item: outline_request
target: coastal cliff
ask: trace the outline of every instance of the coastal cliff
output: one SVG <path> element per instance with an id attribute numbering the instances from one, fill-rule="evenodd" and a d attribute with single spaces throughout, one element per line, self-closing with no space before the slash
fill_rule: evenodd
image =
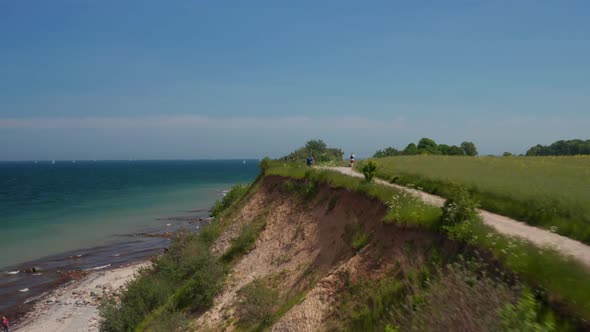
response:
<path id="1" fill-rule="evenodd" d="M 225 217 L 232 221 L 213 246 L 213 252 L 220 255 L 228 251 L 246 226 L 253 223 L 262 223 L 263 227 L 251 249 L 233 265 L 223 289 L 212 307 L 192 322 L 191 329 L 207 331 L 218 330 L 245 330 L 302 331 L 337 330 L 355 328 L 375 328 L 388 320 L 386 308 L 376 308 L 394 300 L 385 298 L 401 296 L 403 283 L 410 287 L 412 278 L 424 278 L 419 276 L 434 259 L 438 265 L 457 251 L 457 246 L 437 233 L 415 227 L 403 227 L 382 222 L 387 212 L 387 206 L 378 200 L 346 189 L 323 184 L 313 185 L 281 176 L 265 176 L 255 186 L 252 194 L 235 213 Z M 368 310 L 373 310 L 371 322 L 341 317 L 355 311 Z M 468 309 L 463 316 L 447 319 L 446 324 L 462 324 L 454 320 L 469 318 L 470 313 Z M 391 286 L 377 285 L 382 281 L 391 282 Z M 510 298 L 516 296 L 507 291 L 503 296 Z M 363 308 L 367 299 L 374 302 Z M 502 305 L 497 301 L 492 307 Z M 268 292 L 266 299 L 263 292 Z"/>
<path id="2" fill-rule="evenodd" d="M 502 237 L 465 212 L 475 211 L 469 200 L 455 200 L 441 208 L 429 205 L 402 191 L 326 170 L 279 167 L 264 170 L 253 184 L 234 186 L 212 209 L 213 222 L 197 233 L 178 234 L 167 253 L 159 257 L 130 283 L 119 299 L 103 304 L 101 330 L 106 331 L 263 331 L 440 331 L 444 330 L 483 331 L 521 330 L 525 325 L 541 331 L 570 331 L 586 329 L 585 270 L 569 260 L 563 260 L 549 251 L 538 250 L 517 239 Z M 574 294 L 560 288 L 565 280 L 569 284 L 581 285 Z M 475 242 L 483 236 L 487 242 Z M 457 223 L 449 223 L 450 217 L 455 218 Z M 554 273 L 568 269 L 568 274 Z"/>

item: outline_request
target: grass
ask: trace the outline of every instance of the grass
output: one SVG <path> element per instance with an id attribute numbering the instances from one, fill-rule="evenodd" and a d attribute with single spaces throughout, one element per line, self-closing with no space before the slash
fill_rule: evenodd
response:
<path id="1" fill-rule="evenodd" d="M 299 186 L 316 188 L 314 192 L 317 192 L 317 183 L 324 183 L 336 187 L 341 187 L 367 195 L 386 203 L 397 197 L 399 207 L 404 210 L 400 213 L 405 217 L 396 219 L 400 224 L 413 225 L 419 225 L 424 227 L 433 229 L 437 227 L 440 216 L 440 209 L 427 205 L 410 195 L 406 195 L 394 188 L 367 183 L 364 179 L 347 176 L 340 173 L 328 170 L 311 168 L 292 163 L 277 162 L 273 162 L 273 166 L 266 170 L 266 175 L 277 175 L 303 181 L 304 185 L 300 184 Z M 387 223 L 392 223 L 396 215 L 392 214 L 388 214 L 383 221 Z M 292 181 L 288 187 L 295 187 L 297 182 Z"/>
<path id="2" fill-rule="evenodd" d="M 413 184 L 428 192 L 447 197 L 452 186 L 457 184 L 468 188 L 472 195 L 480 202 L 483 209 L 515 218 L 536 226 L 554 230 L 558 233 L 590 244 L 590 205 L 586 203 L 590 200 L 590 156 L 538 157 L 474 157 L 438 156 L 400 156 L 373 160 L 378 164 L 377 177 L 404 185 Z M 362 168 L 363 162 L 358 162 L 358 169 Z"/>
<path id="3" fill-rule="evenodd" d="M 240 230 L 238 237 L 233 240 L 230 247 L 221 257 L 222 262 L 230 263 L 234 261 L 246 253 L 251 249 L 258 238 L 259 235 L 263 230 L 266 224 L 264 216 L 256 220 L 249 223 L 244 224 Z"/>
<path id="4" fill-rule="evenodd" d="M 269 326 L 273 316 L 277 309 L 279 298 L 279 291 L 266 285 L 264 279 L 256 279 L 242 288 L 238 291 L 239 303 L 236 310 L 238 318 L 236 326 L 243 330 L 261 330 L 259 327 Z"/>
<path id="5" fill-rule="evenodd" d="M 494 230 L 480 222 L 467 222 L 446 228 L 450 237 L 459 242 L 466 242 L 483 251 L 492 253 L 495 258 L 511 271 L 513 271 L 532 287 L 545 291 L 547 300 L 556 303 L 560 303 L 573 316 L 590 321 L 590 274 L 584 266 L 547 248 L 538 248 L 528 242 L 518 241 L 498 233 Z M 369 196 L 380 200 L 390 207 L 389 211 L 385 217 L 384 222 L 420 227 L 432 230 L 439 230 L 441 223 L 441 209 L 426 205 L 409 195 L 404 194 L 392 188 L 375 184 L 367 184 L 364 180 L 325 170 L 310 170 L 301 166 L 282 163 L 274 163 L 272 167 L 267 170 L 267 174 L 283 176 L 328 184 L 337 187 L 343 187 Z"/>
<path id="6" fill-rule="evenodd" d="M 571 259 L 566 258 L 549 248 L 539 248 L 523 240 L 502 235 L 496 232 L 490 227 L 477 220 L 457 224 L 448 229 L 448 233 L 451 238 L 460 241 L 464 241 L 480 249 L 489 251 L 505 266 L 516 274 L 530 285 L 541 289 L 546 292 L 548 300 L 556 300 L 566 305 L 568 311 L 580 318 L 590 321 L 590 274 L 587 269 Z"/>
<path id="7" fill-rule="evenodd" d="M 361 224 L 357 222 L 356 222 L 352 225 L 352 229 L 350 237 L 350 244 L 353 249 L 358 252 L 359 251 L 369 242 L 369 236 L 364 229 L 363 229 Z"/>

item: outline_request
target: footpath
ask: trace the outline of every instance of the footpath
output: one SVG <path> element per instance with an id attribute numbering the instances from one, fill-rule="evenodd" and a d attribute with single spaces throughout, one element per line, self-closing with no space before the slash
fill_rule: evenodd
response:
<path id="1" fill-rule="evenodd" d="M 565 256 L 569 256 L 578 261 L 588 268 L 590 268 L 590 247 L 580 242 L 549 231 L 531 226 L 523 222 L 519 221 L 500 215 L 479 209 L 479 213 L 484 223 L 492 227 L 500 233 L 521 238 L 526 240 L 540 247 L 548 247 L 555 250 Z M 442 207 L 445 201 L 444 198 L 421 191 L 392 183 L 379 179 L 375 179 L 375 182 L 381 185 L 395 188 L 401 191 L 407 192 L 421 199 L 426 203 L 437 206 Z M 325 167 L 324 169 L 332 170 L 350 176 L 364 178 L 363 174 L 359 173 L 348 167 Z"/>

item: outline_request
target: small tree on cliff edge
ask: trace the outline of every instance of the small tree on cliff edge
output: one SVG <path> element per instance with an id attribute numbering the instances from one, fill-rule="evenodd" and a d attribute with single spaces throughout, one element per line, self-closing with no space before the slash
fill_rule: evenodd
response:
<path id="1" fill-rule="evenodd" d="M 374 161 L 369 161 L 362 167 L 362 171 L 365 177 L 366 182 L 368 183 L 372 182 L 373 179 L 376 173 L 377 165 Z"/>

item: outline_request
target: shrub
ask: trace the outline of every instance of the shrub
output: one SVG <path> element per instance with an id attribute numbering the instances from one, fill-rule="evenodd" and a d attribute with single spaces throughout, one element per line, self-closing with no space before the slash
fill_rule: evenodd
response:
<path id="1" fill-rule="evenodd" d="M 312 172 L 307 172 L 304 180 L 290 180 L 286 181 L 283 185 L 283 189 L 289 192 L 293 192 L 297 194 L 301 198 L 305 201 L 309 201 L 313 199 L 319 191 L 319 184 L 316 180 L 311 178 L 314 173 Z"/>
<path id="2" fill-rule="evenodd" d="M 509 304 L 501 311 L 500 315 L 502 319 L 502 325 L 503 331 L 512 332 L 549 332 L 556 331 L 556 325 L 552 315 L 541 316 L 541 306 L 530 291 L 525 291 L 522 297 L 516 305 Z"/>
<path id="3" fill-rule="evenodd" d="M 478 208 L 478 202 L 472 198 L 469 192 L 464 188 L 456 185 L 451 192 L 442 209 L 442 215 L 441 220 L 443 228 L 444 227 L 455 225 L 462 222 L 472 220 L 478 217 L 477 206 Z"/>
<path id="4" fill-rule="evenodd" d="M 153 260 L 153 264 L 151 268 L 141 270 L 133 281 L 126 284 L 126 289 L 122 292 L 119 302 L 111 298 L 104 301 L 100 307 L 100 314 L 103 319 L 100 326 L 101 331 L 132 331 L 137 328 L 141 330 L 148 328 L 157 331 L 155 323 L 159 322 L 165 326 L 172 326 L 179 322 L 161 321 L 167 316 L 176 315 L 178 310 L 182 309 L 201 310 L 211 306 L 214 297 L 221 288 L 224 278 L 224 268 L 220 261 L 209 252 L 210 243 L 204 240 L 199 234 L 191 233 L 180 233 L 174 238 L 168 253 Z M 208 225 L 205 230 L 212 226 Z M 166 330 L 163 326 L 161 330 Z"/>
<path id="5" fill-rule="evenodd" d="M 263 173 L 268 169 L 271 167 L 271 163 L 272 163 L 271 159 L 267 157 L 264 157 L 259 163 L 259 167 Z"/>
<path id="6" fill-rule="evenodd" d="M 173 311 L 169 310 L 165 310 L 160 314 L 153 320 L 152 320 L 148 326 L 143 327 L 143 330 L 147 332 L 160 332 L 164 331 L 185 332 L 191 331 L 190 326 L 190 320 L 187 315 L 181 312 Z M 142 330 L 142 326 L 135 330 Z"/>
<path id="7" fill-rule="evenodd" d="M 126 283 L 126 289 L 123 293 L 120 299 L 120 304 L 111 298 L 102 303 L 99 310 L 102 318 L 100 330 L 106 332 L 131 331 L 153 310 L 157 308 L 165 302 L 174 289 L 174 284 L 168 280 L 162 279 L 152 274 L 152 270 L 143 270 L 133 281 Z"/>
<path id="8" fill-rule="evenodd" d="M 332 196 L 329 201 L 328 204 L 327 208 L 326 213 L 327 214 L 334 210 L 335 207 L 339 199 L 339 196 Z"/>
<path id="9" fill-rule="evenodd" d="M 222 260 L 227 263 L 231 262 L 238 257 L 244 254 L 250 250 L 256 241 L 260 233 L 265 227 L 265 221 L 254 221 L 243 225 L 237 238 L 234 239 L 230 247 L 222 256 Z"/>
<path id="10" fill-rule="evenodd" d="M 479 272 L 483 266 L 475 262 L 460 262 L 447 265 L 443 268 L 437 268 L 425 285 L 416 287 L 416 281 L 410 281 L 410 290 L 405 299 L 405 303 L 392 308 L 392 318 L 402 331 L 498 331 L 500 326 L 498 314 L 505 305 L 516 298 L 517 291 L 501 281 Z"/>
<path id="11" fill-rule="evenodd" d="M 362 227 L 362 225 L 356 222 L 353 226 L 351 236 L 351 246 L 354 250 L 358 252 L 359 251 L 368 243 L 369 239 L 369 237 Z"/>
<path id="12" fill-rule="evenodd" d="M 237 322 L 240 327 L 245 328 L 255 325 L 264 326 L 268 326 L 272 319 L 277 307 L 279 296 L 278 291 L 267 286 L 265 284 L 262 279 L 257 279 L 240 289 L 238 293 L 239 303 L 236 310 L 238 318 Z"/>
<path id="13" fill-rule="evenodd" d="M 403 294 L 403 284 L 396 278 L 394 273 L 391 273 L 379 280 L 360 280 L 354 283 L 350 283 L 350 276 L 347 274 L 343 275 L 345 287 L 338 296 L 337 306 L 334 309 L 334 320 L 327 330 L 334 331 L 383 331 L 384 325 L 384 319 L 389 308 L 396 303 Z"/>
<path id="14" fill-rule="evenodd" d="M 232 187 L 220 200 L 216 201 L 211 211 L 211 217 L 218 217 L 222 212 L 226 210 L 234 203 L 238 201 L 245 195 L 248 190 L 250 186 L 245 184 L 237 184 Z"/>
<path id="15" fill-rule="evenodd" d="M 369 161 L 362 167 L 362 171 L 365 177 L 366 182 L 372 182 L 373 179 L 376 173 L 377 168 L 377 164 L 373 161 Z"/>
<path id="16" fill-rule="evenodd" d="M 385 224 L 394 222 L 399 225 L 412 225 L 421 226 L 430 229 L 435 229 L 439 227 L 440 219 L 440 209 L 428 205 L 420 199 L 405 191 L 401 191 L 392 195 L 391 199 L 390 199 L 384 203 L 388 206 L 388 211 L 382 220 Z"/>

